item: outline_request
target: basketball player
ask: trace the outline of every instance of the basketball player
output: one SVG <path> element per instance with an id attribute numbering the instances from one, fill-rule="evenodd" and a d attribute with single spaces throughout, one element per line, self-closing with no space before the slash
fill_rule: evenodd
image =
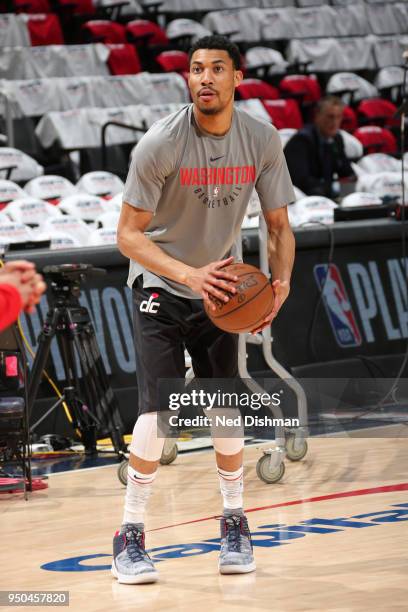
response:
<path id="1" fill-rule="evenodd" d="M 122 583 L 156 582 L 158 574 L 145 549 L 144 526 L 145 509 L 155 477 L 164 442 L 157 433 L 157 412 L 160 408 L 156 386 L 159 378 L 185 378 L 184 346 L 191 356 L 195 376 L 226 378 L 237 376 L 238 335 L 226 333 L 215 327 L 206 315 L 202 302 L 210 304 L 209 295 L 228 301 L 225 290 L 235 292 L 230 283 L 238 279 L 224 270 L 233 261 L 234 248 L 253 188 L 257 190 L 268 227 L 270 239 L 270 261 L 275 299 L 274 309 L 255 332 L 270 324 L 288 295 L 294 256 L 294 238 L 288 222 L 287 207 L 295 198 L 278 133 L 272 125 L 234 107 L 234 91 L 243 78 L 238 48 L 223 36 L 208 36 L 197 41 L 190 51 L 189 86 L 193 103 L 155 123 L 135 147 L 125 187 L 122 210 L 118 228 L 118 244 L 122 253 L 130 259 L 129 285 L 133 288 L 135 346 L 139 397 L 139 414 L 131 440 L 127 490 L 122 527 L 114 536 L 112 573 Z M 243 511 L 243 438 L 213 437 L 213 441 L 224 508 L 221 524 L 221 548 L 218 570 L 222 573 L 242 573 L 255 571 L 255 564 L 247 520 Z"/>

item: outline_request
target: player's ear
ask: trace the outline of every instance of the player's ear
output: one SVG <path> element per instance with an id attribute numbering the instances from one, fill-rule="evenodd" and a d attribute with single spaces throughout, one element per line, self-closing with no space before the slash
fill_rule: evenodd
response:
<path id="1" fill-rule="evenodd" d="M 234 75 L 235 87 L 236 87 L 242 82 L 243 78 L 243 72 L 240 70 L 236 70 Z"/>

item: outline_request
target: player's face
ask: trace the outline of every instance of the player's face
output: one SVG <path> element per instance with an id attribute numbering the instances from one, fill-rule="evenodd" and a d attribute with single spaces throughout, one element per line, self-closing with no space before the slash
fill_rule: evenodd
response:
<path id="1" fill-rule="evenodd" d="M 343 108 L 341 105 L 329 104 L 324 106 L 317 114 L 315 118 L 315 122 L 322 135 L 327 138 L 333 138 L 340 128 L 343 115 Z"/>
<path id="2" fill-rule="evenodd" d="M 233 101 L 235 88 L 242 81 L 242 72 L 234 69 L 233 62 L 226 50 L 208 49 L 200 49 L 194 52 L 190 62 L 189 85 L 191 96 L 194 103 L 203 114 L 210 115 L 214 115 L 220 113 Z"/>

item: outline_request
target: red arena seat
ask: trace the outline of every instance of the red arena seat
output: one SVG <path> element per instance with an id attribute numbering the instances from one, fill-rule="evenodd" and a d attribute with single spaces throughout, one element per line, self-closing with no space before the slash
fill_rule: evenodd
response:
<path id="1" fill-rule="evenodd" d="M 57 5 L 60 5 L 61 9 L 65 7 L 74 15 L 90 16 L 95 14 L 96 10 L 96 1 L 94 4 L 93 0 L 56 0 Z"/>
<path id="2" fill-rule="evenodd" d="M 157 24 L 148 20 L 137 19 L 129 22 L 126 26 L 126 31 L 130 42 L 133 42 L 137 44 L 147 44 L 148 46 L 155 45 L 168 45 L 168 39 L 164 30 Z"/>
<path id="3" fill-rule="evenodd" d="M 237 91 L 239 98 L 244 100 L 256 98 L 264 100 L 275 100 L 279 98 L 279 93 L 278 89 L 259 79 L 244 79 L 238 87 L 236 91 Z"/>
<path id="4" fill-rule="evenodd" d="M 125 44 L 107 44 L 110 50 L 110 54 L 108 60 L 108 65 L 112 75 L 136 74 L 141 71 L 140 61 L 136 50 L 133 45 L 127 43 Z"/>
<path id="5" fill-rule="evenodd" d="M 395 115 L 397 111 L 397 107 L 391 101 L 379 98 L 362 100 L 357 107 L 357 111 L 360 124 L 367 125 L 377 125 L 381 127 L 385 126 L 388 127 L 399 127 L 399 119 Z"/>
<path id="6" fill-rule="evenodd" d="M 352 107 L 345 105 L 343 110 L 343 114 L 341 126 L 341 129 L 351 133 L 358 127 L 358 122 L 356 113 Z"/>
<path id="7" fill-rule="evenodd" d="M 189 58 L 186 52 L 174 50 L 165 51 L 156 56 L 156 61 L 164 72 L 173 72 L 184 73 L 189 71 Z"/>
<path id="8" fill-rule="evenodd" d="M 27 20 L 27 24 L 32 46 L 57 45 L 64 44 L 64 39 L 58 16 L 54 14 L 31 14 Z"/>
<path id="9" fill-rule="evenodd" d="M 355 130 L 353 134 L 362 144 L 364 149 L 364 154 L 370 154 L 379 152 L 394 155 L 397 153 L 397 142 L 395 137 L 392 132 L 387 129 L 376 126 L 364 126 L 366 127 L 361 127 Z"/>
<path id="10" fill-rule="evenodd" d="M 311 104 L 317 102 L 321 97 L 321 91 L 319 83 L 315 77 L 300 74 L 298 75 L 288 75 L 281 80 L 279 84 L 279 88 L 283 96 L 297 99 L 302 103 L 306 103 Z"/>
<path id="11" fill-rule="evenodd" d="M 82 27 L 85 37 L 88 42 L 102 42 L 106 44 L 121 44 L 126 43 L 126 33 L 124 25 L 108 20 L 93 20 L 85 23 Z"/>
<path id="12" fill-rule="evenodd" d="M 272 120 L 273 125 L 278 129 L 290 128 L 299 129 L 303 126 L 303 121 L 298 104 L 296 100 L 288 99 L 280 99 L 278 100 L 263 100 L 263 103 Z"/>
<path id="13" fill-rule="evenodd" d="M 13 5 L 15 13 L 38 14 L 40 13 L 45 14 L 52 12 L 51 6 L 49 0 L 13 0 Z"/>

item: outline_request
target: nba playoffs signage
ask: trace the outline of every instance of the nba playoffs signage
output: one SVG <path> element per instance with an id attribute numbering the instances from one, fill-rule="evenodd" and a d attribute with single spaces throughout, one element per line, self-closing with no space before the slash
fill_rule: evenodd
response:
<path id="1" fill-rule="evenodd" d="M 392 341 L 408 337 L 407 283 L 405 279 L 408 268 L 408 260 L 404 266 L 403 260 L 392 258 L 382 262 L 383 271 L 381 274 L 379 264 L 375 261 L 369 261 L 366 266 L 358 262 L 347 263 L 346 268 L 348 279 L 357 309 L 357 317 L 354 312 L 339 269 L 335 264 L 317 264 L 314 268 L 315 279 L 321 292 L 327 314 L 336 341 L 340 347 L 360 346 L 364 340 L 368 343 L 375 342 L 375 334 L 373 328 L 373 322 L 378 316 L 383 326 L 387 340 Z M 391 300 L 387 299 L 387 283 L 391 293 Z M 362 335 L 357 322 L 357 318 L 361 321 Z"/>

